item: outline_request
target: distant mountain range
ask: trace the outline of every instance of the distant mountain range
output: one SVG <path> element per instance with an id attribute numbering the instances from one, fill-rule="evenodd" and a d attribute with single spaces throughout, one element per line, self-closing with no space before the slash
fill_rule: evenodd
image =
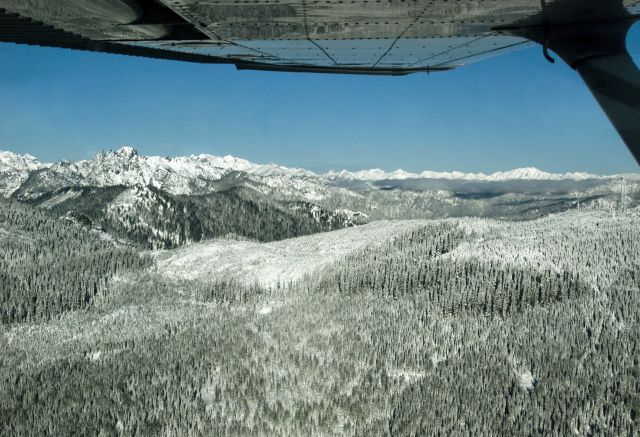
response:
<path id="1" fill-rule="evenodd" d="M 580 172 L 558 174 L 546 172 L 532 167 L 528 167 L 490 174 L 476 173 L 424 171 L 420 173 L 411 173 L 400 169 L 389 172 L 379 169 L 353 171 L 341 170 L 318 174 L 299 168 L 291 168 L 274 164 L 256 164 L 243 159 L 230 156 L 219 157 L 205 154 L 180 157 L 141 156 L 133 147 L 123 147 L 115 151 L 107 151 L 96 155 L 94 159 L 72 162 L 64 160 L 53 164 L 41 163 L 32 155 L 20 155 L 0 150 L 0 194 L 8 197 L 21 188 L 20 196 L 29 197 L 42 191 L 74 185 L 103 187 L 120 185 L 127 186 L 143 185 L 156 187 L 171 194 L 182 195 L 204 194 L 214 189 L 211 183 L 219 181 L 229 174 L 235 172 L 249 175 L 262 184 L 275 190 L 291 192 L 311 200 L 324 196 L 322 190 L 317 187 L 338 181 L 365 181 L 372 182 L 385 180 L 434 179 L 493 182 L 519 180 L 553 181 L 572 180 L 579 181 L 591 179 L 611 179 L 617 176 L 603 176 Z"/>
<path id="2" fill-rule="evenodd" d="M 379 169 L 356 171 L 331 171 L 324 174 L 272 164 L 258 164 L 230 156 L 193 155 L 188 157 L 143 156 L 130 146 L 97 154 L 94 159 L 75 162 L 61 161 L 51 164 L 40 163 L 34 156 L 0 152 L 0 195 L 47 210 L 66 219 L 107 232 L 113 237 L 147 248 L 172 247 L 203 239 L 230 236 L 266 241 L 336 229 L 378 219 L 432 218 L 474 216 L 525 219 L 579 207 L 611 210 L 637 208 L 640 203 L 640 174 L 605 176 L 581 173 L 554 174 L 530 167 L 492 174 L 430 171 L 412 173 L 399 170 L 388 172 Z"/>
<path id="3" fill-rule="evenodd" d="M 559 174 L 546 172 L 533 167 L 526 167 L 504 172 L 497 172 L 492 174 L 476 173 L 424 171 L 420 173 L 415 173 L 407 172 L 401 169 L 390 172 L 386 172 L 380 169 L 374 169 L 351 172 L 346 170 L 338 171 L 330 171 L 323 176 L 332 180 L 338 179 L 359 180 L 373 181 L 386 180 L 423 179 L 444 179 L 453 180 L 486 181 L 529 180 L 580 180 L 609 177 L 580 172 L 567 173 Z"/>

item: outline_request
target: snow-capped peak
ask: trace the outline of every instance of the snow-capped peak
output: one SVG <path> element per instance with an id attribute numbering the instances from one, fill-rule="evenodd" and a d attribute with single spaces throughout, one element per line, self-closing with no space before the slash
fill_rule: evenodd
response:
<path id="1" fill-rule="evenodd" d="M 331 170 L 324 175 L 328 179 L 332 180 L 337 179 L 366 180 L 379 180 L 387 178 L 388 174 L 385 171 L 378 168 L 374 168 L 376 169 L 362 170 L 352 172 L 347 170 L 341 170 L 339 171 Z"/>
<path id="2" fill-rule="evenodd" d="M 221 157 L 208 154 L 200 154 L 198 155 L 192 155 L 188 157 L 169 158 L 173 160 L 188 162 L 197 162 L 202 164 L 211 165 L 219 168 L 239 171 L 243 171 L 256 165 L 247 160 L 229 155 Z"/>
<path id="3" fill-rule="evenodd" d="M 221 179 L 227 171 L 248 171 L 255 165 L 248 161 L 230 156 L 221 157 L 203 154 L 180 157 L 143 156 L 138 153 L 134 148 L 126 146 L 114 151 L 101 152 L 93 160 L 78 162 L 79 172 L 88 184 L 101 186 L 116 185 L 132 186 L 137 185 L 150 185 L 158 187 L 175 194 L 190 194 L 194 189 L 203 188 L 210 181 L 215 181 Z"/>
<path id="4" fill-rule="evenodd" d="M 110 150 L 99 155 L 108 156 L 110 155 L 125 158 L 134 158 L 132 157 L 138 156 L 138 152 L 135 148 L 128 146 L 124 146 L 119 149 L 115 151 Z"/>
<path id="5" fill-rule="evenodd" d="M 22 155 L 7 151 L 0 151 L 0 196 L 10 196 L 27 179 L 30 172 L 36 170 L 49 166 L 50 165 L 40 163 L 36 158 L 31 155 L 27 154 Z"/>

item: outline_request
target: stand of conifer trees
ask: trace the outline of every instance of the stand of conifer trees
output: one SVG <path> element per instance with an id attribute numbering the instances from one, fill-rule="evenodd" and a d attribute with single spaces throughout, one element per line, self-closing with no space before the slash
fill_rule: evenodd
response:
<path id="1" fill-rule="evenodd" d="M 65 220 L 52 217 L 45 212 L 21 205 L 16 202 L 0 199 L 0 323 L 46 320 L 63 312 L 88 307 L 96 295 L 106 289 L 108 281 L 114 276 L 131 270 L 142 269 L 150 265 L 150 259 L 139 255 L 134 249 L 115 246 L 111 241 L 100 239 L 98 235 Z"/>

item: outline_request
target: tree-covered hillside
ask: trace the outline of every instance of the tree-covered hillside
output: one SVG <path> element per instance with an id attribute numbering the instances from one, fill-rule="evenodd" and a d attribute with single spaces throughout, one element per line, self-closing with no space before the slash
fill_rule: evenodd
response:
<path id="1" fill-rule="evenodd" d="M 0 198 L 0 323 L 46 320 L 63 312 L 89 307 L 98 294 L 108 289 L 108 281 L 115 276 L 133 270 L 144 269 L 151 261 L 129 248 L 115 245 L 110 241 L 69 221 L 53 217 L 42 211 Z"/>
<path id="2" fill-rule="evenodd" d="M 395 298 L 410 296 L 420 305 L 424 307 L 426 318 L 434 311 L 452 315 L 467 313 L 508 316 L 515 312 L 522 312 L 527 306 L 545 305 L 580 296 L 591 291 L 589 285 L 582 281 L 578 273 L 556 268 L 539 268 L 477 258 L 457 258 L 448 256 L 465 238 L 470 238 L 458 224 L 445 222 L 425 227 L 402 236 L 387 245 L 358 252 L 322 270 L 306 280 L 314 290 L 320 293 L 337 293 L 343 295 L 369 293 Z"/>
<path id="3" fill-rule="evenodd" d="M 116 276 L 88 310 L 70 312 L 50 322 L 0 326 L 0 435 L 336 435 L 361 436 L 472 435 L 634 435 L 640 426 L 640 217 L 634 212 L 615 215 L 592 212 L 574 212 L 518 223 L 473 219 L 433 221 L 387 241 L 371 240 L 369 249 L 359 249 L 289 285 L 281 284 L 266 288 L 230 279 L 171 279 L 152 267 Z"/>
<path id="4" fill-rule="evenodd" d="M 114 237 L 144 249 L 168 249 L 192 242 L 232 235 L 259 241 L 271 241 L 338 229 L 354 225 L 353 218 L 339 211 L 329 211 L 309 203 L 304 204 L 273 201 L 253 190 L 232 188 L 228 190 L 204 195 L 172 195 L 160 189 L 149 186 L 138 186 L 130 188 L 122 186 L 99 188 L 91 187 L 69 187 L 43 194 L 35 199 L 30 199 L 29 203 L 61 216 L 82 217 L 89 226 L 101 229 Z"/>

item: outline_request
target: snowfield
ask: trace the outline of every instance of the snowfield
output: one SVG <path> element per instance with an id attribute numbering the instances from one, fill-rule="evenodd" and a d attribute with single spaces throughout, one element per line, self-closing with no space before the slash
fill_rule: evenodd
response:
<path id="1" fill-rule="evenodd" d="M 158 272 L 166 277 L 191 280 L 195 279 L 214 280 L 221 277 L 234 278 L 248 284 L 258 283 L 263 286 L 272 287 L 297 279 L 348 254 L 372 244 L 383 244 L 398 235 L 429 223 L 425 220 L 405 220 L 401 221 L 377 221 L 364 225 L 331 232 L 322 233 L 268 243 L 228 240 L 216 240 L 188 245 L 177 249 L 148 252 L 156 257 Z"/>

